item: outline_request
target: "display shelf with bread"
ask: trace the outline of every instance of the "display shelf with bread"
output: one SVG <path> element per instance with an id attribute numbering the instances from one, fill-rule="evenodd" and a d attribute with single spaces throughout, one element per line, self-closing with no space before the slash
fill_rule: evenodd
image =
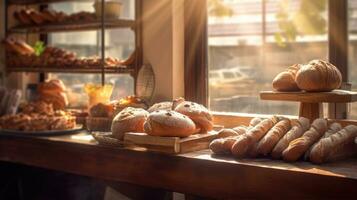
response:
<path id="1" fill-rule="evenodd" d="M 291 101 L 300 102 L 299 116 L 308 118 L 308 119 L 313 120 L 323 116 L 323 108 L 322 103 L 351 103 L 357 101 L 357 92 L 353 92 L 339 89 L 342 83 L 342 77 L 340 72 L 337 67 L 326 61 L 322 60 L 313 60 L 306 64 L 297 64 L 289 67 L 284 71 L 278 74 L 273 81 L 272 84 L 274 91 L 264 91 L 260 92 L 260 99 L 264 100 L 283 101 Z"/>
<path id="2" fill-rule="evenodd" d="M 73 13 L 67 13 L 49 5 L 52 3 L 58 2 L 69 3 L 77 0 L 52 0 L 48 1 L 38 0 L 6 0 L 5 5 L 6 12 L 5 17 L 5 27 L 7 39 L 5 39 L 6 67 L 6 72 L 23 72 L 46 73 L 102 73 L 101 83 L 105 85 L 105 73 L 121 73 L 130 74 L 135 80 L 139 70 L 142 65 L 141 36 L 141 23 L 139 20 L 141 17 L 141 0 L 133 0 L 135 9 L 132 17 L 125 18 L 121 15 L 123 9 L 129 9 L 128 4 L 117 1 L 107 1 L 103 0 L 97 1 L 83 1 L 92 3 L 92 11 L 80 11 Z M 135 48 L 131 55 L 125 60 L 120 60 L 115 57 L 110 57 L 106 56 L 107 45 L 100 45 L 100 56 L 95 55 L 83 57 L 77 57 L 75 52 L 71 52 L 57 47 L 41 46 L 36 47 L 37 43 L 32 47 L 27 42 L 34 43 L 34 41 L 20 41 L 17 34 L 36 34 L 44 45 L 48 43 L 47 34 L 55 32 L 60 32 L 67 33 L 77 31 L 88 31 L 92 30 L 101 32 L 102 37 L 100 43 L 107 44 L 105 33 L 107 29 L 117 29 L 119 28 L 130 29 L 134 34 L 134 44 Z M 42 6 L 27 6 L 31 4 L 36 4 Z"/>
<path id="3" fill-rule="evenodd" d="M 94 21 L 84 21 L 63 23 L 56 23 L 40 25 L 22 25 L 13 27 L 8 30 L 9 33 L 46 33 L 57 32 L 80 31 L 84 31 L 97 30 L 101 28 L 101 23 L 98 19 Z M 125 19 L 109 19 L 111 20 L 106 20 L 104 23 L 105 28 L 131 28 L 135 27 L 135 20 Z"/>
<path id="4" fill-rule="evenodd" d="M 9 0 L 7 1 L 9 5 L 30 5 L 47 4 L 51 3 L 68 2 L 91 2 L 94 0 Z"/>

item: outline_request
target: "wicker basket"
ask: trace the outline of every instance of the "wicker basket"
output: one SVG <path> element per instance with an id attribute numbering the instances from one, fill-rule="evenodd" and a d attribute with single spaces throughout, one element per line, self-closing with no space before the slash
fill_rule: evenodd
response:
<path id="1" fill-rule="evenodd" d="M 100 131 L 107 132 L 111 131 L 112 118 L 96 117 L 87 117 L 86 120 L 86 127 L 88 131 Z"/>
<path id="2" fill-rule="evenodd" d="M 93 132 L 91 133 L 93 137 L 100 145 L 112 147 L 120 147 L 124 146 L 124 142 L 119 140 L 112 137 L 112 133 L 110 132 Z"/>

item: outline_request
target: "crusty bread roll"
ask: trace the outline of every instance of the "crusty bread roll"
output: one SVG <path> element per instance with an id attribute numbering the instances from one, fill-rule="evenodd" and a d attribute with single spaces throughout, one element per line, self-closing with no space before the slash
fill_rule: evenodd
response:
<path id="1" fill-rule="evenodd" d="M 256 117 L 252 119 L 249 124 L 249 127 L 253 127 L 260 123 L 263 119 Z"/>
<path id="2" fill-rule="evenodd" d="M 66 88 L 64 84 L 61 80 L 55 79 L 51 79 L 53 80 L 48 80 L 45 82 L 39 84 L 37 88 L 38 92 L 65 92 L 66 90 Z"/>
<path id="3" fill-rule="evenodd" d="M 148 110 L 149 114 L 150 113 L 160 110 L 171 110 L 173 106 L 173 102 L 166 101 L 164 102 L 157 103 L 151 106 Z"/>
<path id="4" fill-rule="evenodd" d="M 247 156 L 248 150 L 248 149 L 252 148 L 254 144 L 260 140 L 279 120 L 276 116 L 271 117 L 262 121 L 253 128 L 251 129 L 245 134 L 238 136 L 236 141 L 232 147 L 231 151 L 234 156 L 240 158 Z"/>
<path id="5" fill-rule="evenodd" d="M 239 134 L 237 135 L 241 135 L 246 133 L 249 129 L 249 127 L 241 126 L 236 126 L 238 127 L 234 127 L 233 130 Z"/>
<path id="6" fill-rule="evenodd" d="M 168 110 L 160 110 L 150 113 L 147 120 L 144 125 L 145 132 L 149 135 L 156 136 L 161 136 L 182 137 L 187 137 L 197 132 L 195 124 L 190 118 L 184 115 L 174 111 Z"/>
<path id="7" fill-rule="evenodd" d="M 113 137 L 120 140 L 123 140 L 125 132 L 144 132 L 144 124 L 149 114 L 148 112 L 143 109 L 139 108 L 137 108 L 127 107 L 114 117 L 112 124 L 111 130 L 112 130 Z"/>
<path id="8" fill-rule="evenodd" d="M 299 70 L 301 66 L 300 64 L 296 64 L 289 67 L 283 72 L 279 73 L 274 79 L 272 83 L 274 89 L 278 91 L 298 91 L 300 90 L 295 81 L 295 78 L 298 70 Z"/>
<path id="9" fill-rule="evenodd" d="M 34 49 L 29 45 L 25 42 L 21 40 L 15 40 L 15 44 L 17 47 L 18 52 L 22 55 L 30 55 L 34 54 Z"/>
<path id="10" fill-rule="evenodd" d="M 356 153 L 356 149 L 349 152 L 344 150 L 345 147 L 351 146 L 355 146 L 354 141 L 357 136 L 357 126 L 353 125 L 349 125 L 335 133 L 325 138 L 323 138 L 314 145 L 309 155 L 310 161 L 314 163 L 319 164 L 326 162 L 335 160 L 341 158 L 347 157 L 351 155 Z"/>
<path id="11" fill-rule="evenodd" d="M 64 110 L 68 104 L 68 99 L 66 94 L 62 92 L 56 93 L 58 92 L 42 92 L 44 93 L 39 93 L 38 98 L 38 100 L 43 101 L 47 103 L 51 103 L 52 104 L 54 109 L 57 110 Z"/>
<path id="12" fill-rule="evenodd" d="M 298 72 L 297 72 L 295 81 L 300 89 L 311 92 L 324 92 L 331 91 L 340 87 L 342 82 L 342 76 L 339 70 L 335 66 L 328 62 L 321 60 L 312 60 L 307 64 L 302 66 Z"/>
<path id="13" fill-rule="evenodd" d="M 328 129 L 321 138 L 320 141 L 323 138 L 329 137 L 330 135 L 334 134 L 342 129 L 342 128 L 341 124 L 337 123 L 332 123 L 329 127 Z M 308 150 L 308 151 L 305 152 L 304 156 L 304 160 L 308 160 L 310 155 L 311 150 L 312 150 L 317 143 L 313 144 Z"/>
<path id="14" fill-rule="evenodd" d="M 237 136 L 230 136 L 232 137 L 222 138 L 216 139 L 211 142 L 209 146 L 209 149 L 215 154 L 231 154 L 231 149 L 236 140 Z"/>
<path id="15" fill-rule="evenodd" d="M 257 153 L 263 155 L 268 155 L 283 136 L 290 130 L 291 126 L 290 120 L 288 119 L 284 119 L 280 121 L 273 127 L 273 128 L 269 130 L 267 134 L 258 142 L 257 147 Z"/>
<path id="16" fill-rule="evenodd" d="M 297 124 L 290 129 L 279 141 L 275 146 L 272 151 L 271 154 L 272 158 L 277 159 L 281 158 L 282 154 L 283 151 L 288 147 L 290 142 L 297 138 L 301 137 L 310 127 L 310 123 L 309 119 L 302 117 L 301 117 L 297 120 Z"/>
<path id="17" fill-rule="evenodd" d="M 55 80 L 50 80 L 39 84 L 37 88 L 38 95 L 38 99 L 48 103 L 52 103 L 54 108 L 57 110 L 63 110 L 68 104 L 68 100 L 67 96 L 65 92 L 66 89 L 62 81 L 54 79 Z"/>
<path id="18" fill-rule="evenodd" d="M 203 105 L 192 102 L 186 101 L 183 102 L 176 106 L 175 111 L 187 116 L 193 120 L 197 126 L 197 127 L 201 129 L 201 131 L 209 131 L 213 130 L 213 127 L 212 116 L 208 110 L 208 109 L 203 106 Z"/>
<path id="19" fill-rule="evenodd" d="M 299 159 L 312 145 L 320 139 L 327 130 L 327 120 L 319 118 L 319 119 L 314 120 L 312 124 L 310 129 L 304 133 L 301 137 L 294 140 L 290 143 L 288 147 L 284 150 L 282 155 L 284 160 L 289 162 L 293 162 Z"/>
<path id="20" fill-rule="evenodd" d="M 218 138 L 224 138 L 233 136 L 237 136 L 241 134 L 241 133 L 236 132 L 234 129 L 229 129 L 225 128 L 221 130 L 220 130 L 217 135 Z"/>

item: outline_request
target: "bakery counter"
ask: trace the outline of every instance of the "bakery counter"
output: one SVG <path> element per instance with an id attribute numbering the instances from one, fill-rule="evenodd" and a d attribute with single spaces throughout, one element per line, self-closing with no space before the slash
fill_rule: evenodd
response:
<path id="1" fill-rule="evenodd" d="M 306 162 L 290 163 L 265 159 L 253 159 L 235 160 L 231 158 L 213 157 L 208 150 L 176 155 L 172 155 L 149 152 L 139 149 L 111 148 L 100 146 L 87 133 L 81 133 L 76 135 L 49 137 L 34 137 L 0 136 L 0 160 L 10 162 L 56 170 L 113 181 L 120 181 L 196 195 L 217 198 L 259 197 L 270 198 L 286 198 L 290 197 L 299 198 L 342 198 L 353 197 L 357 180 L 357 163 L 355 159 L 318 166 Z"/>

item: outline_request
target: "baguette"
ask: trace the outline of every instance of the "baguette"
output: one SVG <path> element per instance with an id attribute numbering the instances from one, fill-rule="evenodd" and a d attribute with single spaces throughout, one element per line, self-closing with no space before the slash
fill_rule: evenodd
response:
<path id="1" fill-rule="evenodd" d="M 312 149 L 309 156 L 312 163 L 319 164 L 330 161 L 337 160 L 341 158 L 347 157 L 356 152 L 354 141 L 357 136 L 357 126 L 353 125 L 350 125 L 339 131 L 338 132 L 320 140 L 320 141 L 316 143 Z M 347 152 L 346 150 L 347 147 Z"/>
<path id="2" fill-rule="evenodd" d="M 279 141 L 291 128 L 291 124 L 289 119 L 284 119 L 280 121 L 261 139 L 257 145 L 257 150 L 258 154 L 267 155 L 271 152 L 274 147 Z"/>
<path id="3" fill-rule="evenodd" d="M 326 131 L 327 129 L 327 120 L 319 118 L 319 119 L 314 120 L 310 129 L 304 133 L 301 137 L 294 140 L 289 144 L 288 148 L 283 151 L 283 158 L 285 161 L 292 162 L 298 160 L 311 146 L 321 138 Z"/>
<path id="4" fill-rule="evenodd" d="M 289 130 L 280 140 L 275 146 L 273 150 L 272 151 L 271 155 L 274 159 L 278 159 L 281 158 L 282 154 L 283 151 L 288 147 L 290 142 L 297 138 L 301 137 L 305 131 L 306 132 L 309 129 L 310 125 L 309 119 L 302 117 L 300 117 L 297 122 L 298 123 Z"/>
<path id="5" fill-rule="evenodd" d="M 253 118 L 250 122 L 249 127 L 253 127 L 260 123 L 263 119 L 257 117 Z"/>
<path id="6" fill-rule="evenodd" d="M 331 124 L 329 128 L 325 133 L 320 140 L 323 138 L 326 138 L 339 131 L 343 128 L 342 127 L 339 123 L 334 123 L 332 124 Z M 305 154 L 304 157 L 305 160 L 308 160 L 309 156 L 311 151 L 318 142 L 314 144 L 313 144 Z"/>
<path id="7" fill-rule="evenodd" d="M 237 136 L 232 136 L 234 137 L 221 138 L 213 140 L 210 144 L 209 147 L 214 154 L 231 154 L 231 148 L 235 142 Z"/>
<path id="8" fill-rule="evenodd" d="M 217 135 L 218 138 L 224 138 L 233 136 L 237 136 L 245 133 L 241 132 L 237 133 L 239 132 L 237 132 L 233 129 L 223 129 L 219 131 Z"/>
<path id="9" fill-rule="evenodd" d="M 272 118 L 266 119 L 262 121 L 253 128 L 249 130 L 246 134 L 241 135 L 237 137 L 237 141 L 233 144 L 231 151 L 234 156 L 240 158 L 247 156 L 248 150 L 249 149 L 267 133 L 279 120 L 276 116 L 273 116 Z"/>

